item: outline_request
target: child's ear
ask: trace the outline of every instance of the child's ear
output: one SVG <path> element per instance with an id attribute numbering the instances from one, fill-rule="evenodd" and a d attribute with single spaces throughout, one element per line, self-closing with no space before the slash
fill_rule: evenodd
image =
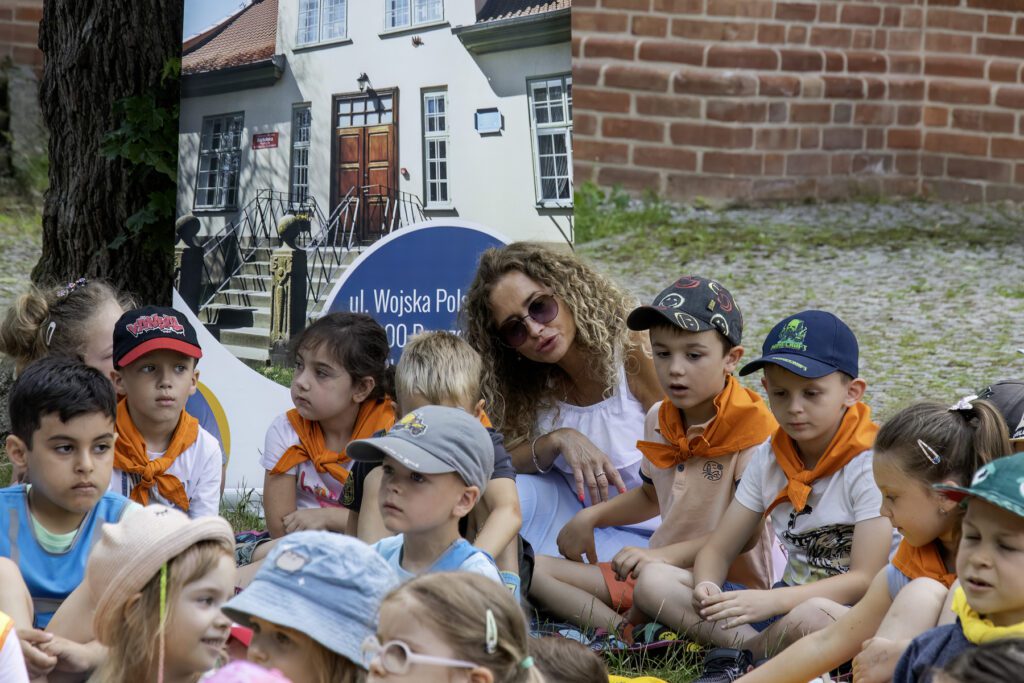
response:
<path id="1" fill-rule="evenodd" d="M 478 419 L 483 418 L 484 412 L 485 402 L 482 397 L 476 404 L 473 414 Z"/>
<path id="2" fill-rule="evenodd" d="M 760 381 L 762 388 L 765 390 L 766 394 L 769 390 L 768 384 L 766 376 L 762 375 Z"/>
<path id="3" fill-rule="evenodd" d="M 26 443 L 21 439 L 13 434 L 9 434 L 6 439 L 6 449 L 8 457 L 12 463 L 16 465 L 20 468 L 27 468 L 27 453 L 29 450 Z"/>
<path id="4" fill-rule="evenodd" d="M 110 371 L 110 378 L 118 395 L 122 396 L 126 394 L 123 384 L 123 381 L 121 371 L 114 369 Z"/>
<path id="5" fill-rule="evenodd" d="M 725 356 L 725 369 L 727 374 L 732 374 L 735 370 L 741 358 L 743 357 L 745 350 L 742 346 L 736 345 Z"/>
<path id="6" fill-rule="evenodd" d="M 189 391 L 189 396 L 194 395 L 198 388 L 199 374 L 199 370 L 194 370 L 192 375 L 192 379 L 191 384 Z"/>
<path id="7" fill-rule="evenodd" d="M 453 514 L 458 517 L 463 517 L 469 514 L 472 510 L 480 497 L 480 489 L 475 485 L 466 487 L 453 509 Z"/>
<path id="8" fill-rule="evenodd" d="M 472 683 L 494 683 L 494 678 L 493 674 L 490 670 L 483 667 L 478 667 L 473 669 L 469 673 L 469 681 Z"/>
<path id="9" fill-rule="evenodd" d="M 846 395 L 844 403 L 847 407 L 851 406 L 861 400 L 866 390 L 866 381 L 858 377 L 850 381 L 846 388 Z"/>
<path id="10" fill-rule="evenodd" d="M 356 383 L 354 388 L 353 399 L 354 403 L 363 403 L 372 392 L 375 387 L 375 379 L 372 377 L 361 377 Z"/>

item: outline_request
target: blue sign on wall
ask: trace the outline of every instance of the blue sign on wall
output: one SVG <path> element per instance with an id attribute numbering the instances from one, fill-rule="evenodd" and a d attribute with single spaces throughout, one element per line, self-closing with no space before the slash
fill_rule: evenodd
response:
<path id="1" fill-rule="evenodd" d="M 507 241 L 487 230 L 462 221 L 439 220 L 399 230 L 366 250 L 347 271 L 336 286 L 327 311 L 362 311 L 373 316 L 386 330 L 392 358 L 396 362 L 409 337 L 428 330 L 457 330 L 459 313 L 468 287 L 472 281 L 481 253 L 489 248 L 505 245 Z"/>

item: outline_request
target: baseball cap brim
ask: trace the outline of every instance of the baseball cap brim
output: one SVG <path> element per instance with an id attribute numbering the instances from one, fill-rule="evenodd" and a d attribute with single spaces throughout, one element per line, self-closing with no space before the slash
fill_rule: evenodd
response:
<path id="1" fill-rule="evenodd" d="M 775 353 L 767 355 L 752 361 L 744 366 L 738 373 L 741 376 L 749 375 L 769 364 L 777 365 L 801 377 L 815 379 L 839 371 L 836 367 L 808 357 L 796 354 Z"/>
<path id="2" fill-rule="evenodd" d="M 685 323 L 677 318 L 673 310 L 664 310 L 651 306 L 642 306 L 633 310 L 628 316 L 626 322 L 629 329 L 636 331 L 643 331 L 665 323 L 687 331 L 698 332 L 717 329 L 716 327 L 691 315 L 686 314 Z"/>
<path id="3" fill-rule="evenodd" d="M 202 358 L 202 350 L 197 346 L 181 340 L 164 337 L 158 337 L 146 341 L 133 348 L 121 358 L 116 360 L 116 366 L 120 368 L 130 364 L 145 354 L 158 350 L 170 350 L 179 352 L 187 356 L 197 359 Z"/>
<path id="4" fill-rule="evenodd" d="M 383 436 L 370 439 L 358 440 L 349 444 L 345 453 L 354 460 L 377 462 L 388 456 L 393 458 L 406 468 L 418 472 L 428 474 L 439 474 L 457 471 L 450 464 L 446 464 L 426 450 L 404 439 L 390 436 Z"/>
<path id="5" fill-rule="evenodd" d="M 1024 505 L 1013 499 L 1001 494 L 997 491 L 972 489 L 967 487 L 944 485 L 933 485 L 934 489 L 941 492 L 949 498 L 958 502 L 968 497 L 976 497 L 1015 514 L 1024 517 Z"/>

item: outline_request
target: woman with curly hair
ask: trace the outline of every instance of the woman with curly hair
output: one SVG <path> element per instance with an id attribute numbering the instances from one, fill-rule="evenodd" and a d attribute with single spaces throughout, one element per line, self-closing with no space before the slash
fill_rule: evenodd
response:
<path id="1" fill-rule="evenodd" d="M 572 254 L 529 243 L 516 243 L 484 252 L 464 305 L 468 341 L 483 357 L 483 392 L 487 410 L 496 428 L 504 436 L 517 471 L 526 475 L 517 478 L 523 514 L 522 534 L 539 554 L 562 554 L 571 559 L 596 561 L 595 554 L 606 560 L 627 545 L 644 547 L 658 519 L 636 527 L 597 529 L 593 538 L 559 538 L 559 531 L 582 508 L 640 485 L 638 439 L 642 439 L 646 411 L 662 396 L 649 353 L 640 337 L 631 336 L 624 319 L 635 303 L 622 290 Z"/>

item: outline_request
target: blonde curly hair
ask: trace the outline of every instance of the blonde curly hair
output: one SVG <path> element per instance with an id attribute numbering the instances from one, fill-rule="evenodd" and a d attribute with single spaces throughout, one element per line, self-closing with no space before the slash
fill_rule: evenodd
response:
<path id="1" fill-rule="evenodd" d="M 603 383 L 608 397 L 617 384 L 618 364 L 624 362 L 634 344 L 625 323 L 626 314 L 635 306 L 635 300 L 572 253 L 556 251 L 536 243 L 518 242 L 499 248 L 492 248 L 482 254 L 474 280 L 468 291 L 463 309 L 463 326 L 467 339 L 483 359 L 482 392 L 488 414 L 497 430 L 502 432 L 509 447 L 514 447 L 532 436 L 538 409 L 553 407 L 572 386 L 571 378 L 556 364 L 531 361 L 503 344 L 498 336 L 491 309 L 490 295 L 497 282 L 510 271 L 518 271 L 551 290 L 572 315 L 576 326 L 575 345 L 593 359 L 589 366 L 593 378 Z"/>

